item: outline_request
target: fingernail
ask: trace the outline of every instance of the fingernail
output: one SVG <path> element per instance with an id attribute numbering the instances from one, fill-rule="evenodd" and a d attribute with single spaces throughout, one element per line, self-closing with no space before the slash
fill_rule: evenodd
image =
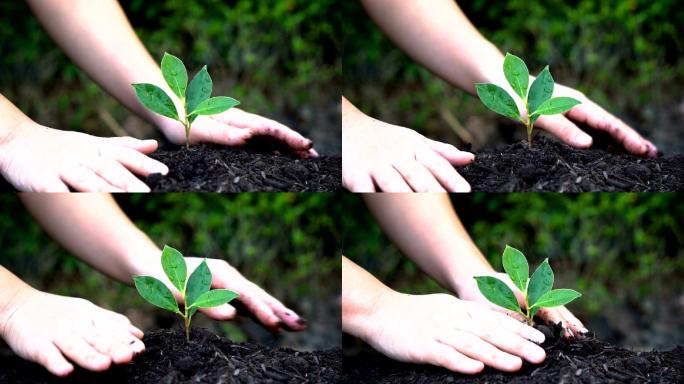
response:
<path id="1" fill-rule="evenodd" d="M 592 143 L 592 137 L 584 133 L 578 133 L 573 137 L 572 142 L 574 146 L 581 147 L 589 147 Z"/>
<path id="2" fill-rule="evenodd" d="M 304 326 L 308 326 L 308 321 L 306 319 L 302 318 L 298 318 L 296 321 L 298 325 Z"/>

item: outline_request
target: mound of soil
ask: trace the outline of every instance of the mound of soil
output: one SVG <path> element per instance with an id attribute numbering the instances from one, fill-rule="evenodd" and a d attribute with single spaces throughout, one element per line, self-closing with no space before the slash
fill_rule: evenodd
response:
<path id="1" fill-rule="evenodd" d="M 454 373 L 439 367 L 401 363 L 389 359 L 381 355 L 366 353 L 353 357 L 344 357 L 344 383 L 371 383 L 386 384 L 409 383 L 413 384 L 430 383 L 486 383 L 490 384 L 505 383 L 538 383 L 542 384 L 555 383 L 680 383 L 684 382 L 684 349 L 680 346 L 668 352 L 634 352 L 602 342 L 593 336 L 589 336 L 581 340 L 569 340 L 560 336 L 561 326 L 548 326 L 536 326 L 547 335 L 543 346 L 547 355 L 546 359 L 542 364 L 536 365 L 525 363 L 520 371 L 513 373 L 504 373 L 487 367 L 481 374 L 471 376 Z"/>
<path id="2" fill-rule="evenodd" d="M 189 148 L 172 146 L 167 146 L 149 155 L 166 164 L 170 170 L 168 175 L 152 174 L 145 181 L 154 192 L 244 192 L 267 191 L 318 192 L 333 192 L 341 189 L 341 158 L 321 156 L 317 158 L 300 159 L 284 155 L 277 155 L 250 148 L 242 149 L 209 145 L 197 145 Z"/>
<path id="3" fill-rule="evenodd" d="M 625 154 L 616 154 L 603 149 L 576 149 L 550 138 L 542 136 L 533 139 L 533 147 L 530 151 L 526 140 L 494 149 L 487 149 L 476 152 L 476 161 L 457 170 L 470 183 L 473 191 L 498 192 L 533 191 L 568 192 L 614 191 L 655 192 L 680 191 L 684 190 L 684 155 L 652 159 L 645 159 Z"/>
<path id="4" fill-rule="evenodd" d="M 249 343 L 235 343 L 203 329 L 192 329 L 190 343 L 186 342 L 184 331 L 178 330 L 159 330 L 148 333 L 144 339 L 146 350 L 128 365 L 115 366 L 102 373 L 94 373 L 78 368 L 65 380 L 54 377 L 42 367 L 15 356 L 0 358 L 0 383 L 12 383 L 16 384 L 31 383 L 135 383 L 139 384 L 152 383 L 226 383 L 335 383 L 341 381 L 342 355 L 340 348 L 313 352 L 299 352 L 286 348 L 270 348 Z"/>

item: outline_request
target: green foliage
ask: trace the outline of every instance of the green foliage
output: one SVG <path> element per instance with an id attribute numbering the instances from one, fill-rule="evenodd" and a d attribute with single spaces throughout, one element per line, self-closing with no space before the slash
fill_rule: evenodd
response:
<path id="1" fill-rule="evenodd" d="M 522 311 L 513 291 L 502 281 L 495 277 L 488 276 L 474 277 L 481 293 L 491 302 L 499 306 L 521 314 L 527 318 L 528 324 L 532 325 L 534 316 L 539 309 L 565 305 L 582 295 L 572 289 L 560 289 L 552 290 L 554 275 L 547 258 L 533 273 L 533 278 L 529 279 L 529 265 L 523 253 L 516 249 L 506 245 L 502 258 L 504 269 L 511 280 L 520 289 L 525 301 L 524 307 L 526 312 Z"/>
<path id="2" fill-rule="evenodd" d="M 184 311 L 180 311 L 172 293 L 162 281 L 150 276 L 134 276 L 133 279 L 137 290 L 144 299 L 154 305 L 178 314 L 184 318 L 186 338 L 189 342 L 189 331 L 192 317 L 198 308 L 204 308 L 213 307 L 225 304 L 238 297 L 237 293 L 223 289 L 210 290 L 212 278 L 205 258 L 190 276 L 186 283 L 187 267 L 183 255 L 175 249 L 165 245 L 161 257 L 162 267 L 168 278 L 179 291 L 183 299 Z"/>
<path id="3" fill-rule="evenodd" d="M 505 77 L 512 88 L 522 100 L 526 109 L 527 119 L 523 119 L 520 115 L 514 100 L 504 89 L 494 84 L 475 84 L 476 91 L 483 104 L 495 112 L 526 124 L 529 148 L 531 148 L 531 137 L 534 123 L 540 115 L 549 115 L 565 113 L 581 102 L 571 97 L 560 97 L 552 98 L 554 84 L 547 65 L 540 74 L 541 80 L 537 83 L 536 78 L 528 94 L 529 71 L 523 60 L 514 55 L 507 53 L 504 60 L 503 69 Z M 531 105 L 527 100 L 535 100 Z"/>
<path id="4" fill-rule="evenodd" d="M 213 115 L 222 113 L 241 103 L 233 98 L 222 96 L 210 98 L 212 91 L 213 83 L 205 65 L 193 79 L 191 86 L 191 93 L 186 99 L 186 90 L 188 90 L 188 75 L 184 64 L 180 59 L 165 52 L 161 64 L 162 75 L 169 87 L 180 99 L 183 113 L 179 115 L 171 98 L 160 88 L 152 84 L 133 84 L 137 97 L 143 105 L 154 112 L 178 121 L 185 127 L 186 141 L 186 147 L 189 147 L 189 138 L 192 124 L 198 115 Z"/>

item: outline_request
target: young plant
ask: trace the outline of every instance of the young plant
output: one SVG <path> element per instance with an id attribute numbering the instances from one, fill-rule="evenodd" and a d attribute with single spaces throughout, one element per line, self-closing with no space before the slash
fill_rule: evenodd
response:
<path id="1" fill-rule="evenodd" d="M 206 65 L 199 71 L 188 85 L 188 75 L 184 64 L 180 59 L 166 52 L 161 62 L 161 69 L 163 77 L 171 90 L 181 100 L 182 114 L 178 111 L 171 97 L 158 86 L 146 83 L 132 84 L 139 100 L 144 106 L 156 113 L 179 121 L 185 127 L 186 147 L 189 147 L 189 139 L 192 124 L 199 115 L 213 115 L 221 113 L 241 103 L 233 98 L 223 96 L 211 97 L 213 84 Z"/>
<path id="2" fill-rule="evenodd" d="M 516 312 L 525 316 L 529 325 L 533 325 L 533 318 L 539 309 L 565 305 L 582 295 L 572 289 L 558 289 L 552 290 L 554 279 L 554 274 L 546 258 L 529 278 L 529 265 L 524 255 L 518 250 L 507 245 L 503 254 L 502 261 L 504 269 L 516 287 L 522 292 L 525 302 L 525 312 L 522 311 L 519 303 L 513 291 L 502 280 L 489 276 L 474 277 L 481 293 L 491 302 L 499 306 Z"/>
<path id="3" fill-rule="evenodd" d="M 532 83 L 528 92 L 529 76 L 529 71 L 523 60 L 507 52 L 503 65 L 504 75 L 511 87 L 522 100 L 526 111 L 526 117 L 523 118 L 514 99 L 502 88 L 492 83 L 477 83 L 475 86 L 478 96 L 485 106 L 497 113 L 523 123 L 527 129 L 528 145 L 531 150 L 531 144 L 533 126 L 540 115 L 552 115 L 566 112 L 581 102 L 571 97 L 558 97 L 552 98 L 554 87 L 554 81 L 549 71 L 548 65 L 543 69 Z"/>
<path id="4" fill-rule="evenodd" d="M 136 288 L 141 296 L 151 304 L 178 314 L 184 318 L 186 338 L 189 342 L 189 333 L 191 318 L 199 308 L 215 307 L 229 302 L 239 296 L 237 293 L 224 289 L 210 290 L 212 277 L 205 258 L 187 279 L 187 269 L 184 257 L 178 250 L 165 246 L 162 252 L 161 259 L 162 267 L 170 282 L 180 291 L 184 305 L 184 311 L 179 310 L 178 304 L 171 291 L 162 281 L 150 276 L 134 276 L 133 278 Z"/>

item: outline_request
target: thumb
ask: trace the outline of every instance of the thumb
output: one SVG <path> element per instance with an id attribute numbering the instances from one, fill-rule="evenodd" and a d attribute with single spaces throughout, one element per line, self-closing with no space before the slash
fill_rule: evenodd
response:
<path id="1" fill-rule="evenodd" d="M 236 317 L 236 309 L 232 305 L 228 304 L 224 304 L 216 307 L 206 308 L 200 308 L 198 311 L 215 320 L 230 320 Z"/>
<path id="2" fill-rule="evenodd" d="M 537 126 L 556 136 L 568 145 L 578 148 L 587 148 L 591 146 L 593 141 L 592 137 L 583 131 L 563 115 L 546 115 L 539 118 L 536 125 Z"/>

